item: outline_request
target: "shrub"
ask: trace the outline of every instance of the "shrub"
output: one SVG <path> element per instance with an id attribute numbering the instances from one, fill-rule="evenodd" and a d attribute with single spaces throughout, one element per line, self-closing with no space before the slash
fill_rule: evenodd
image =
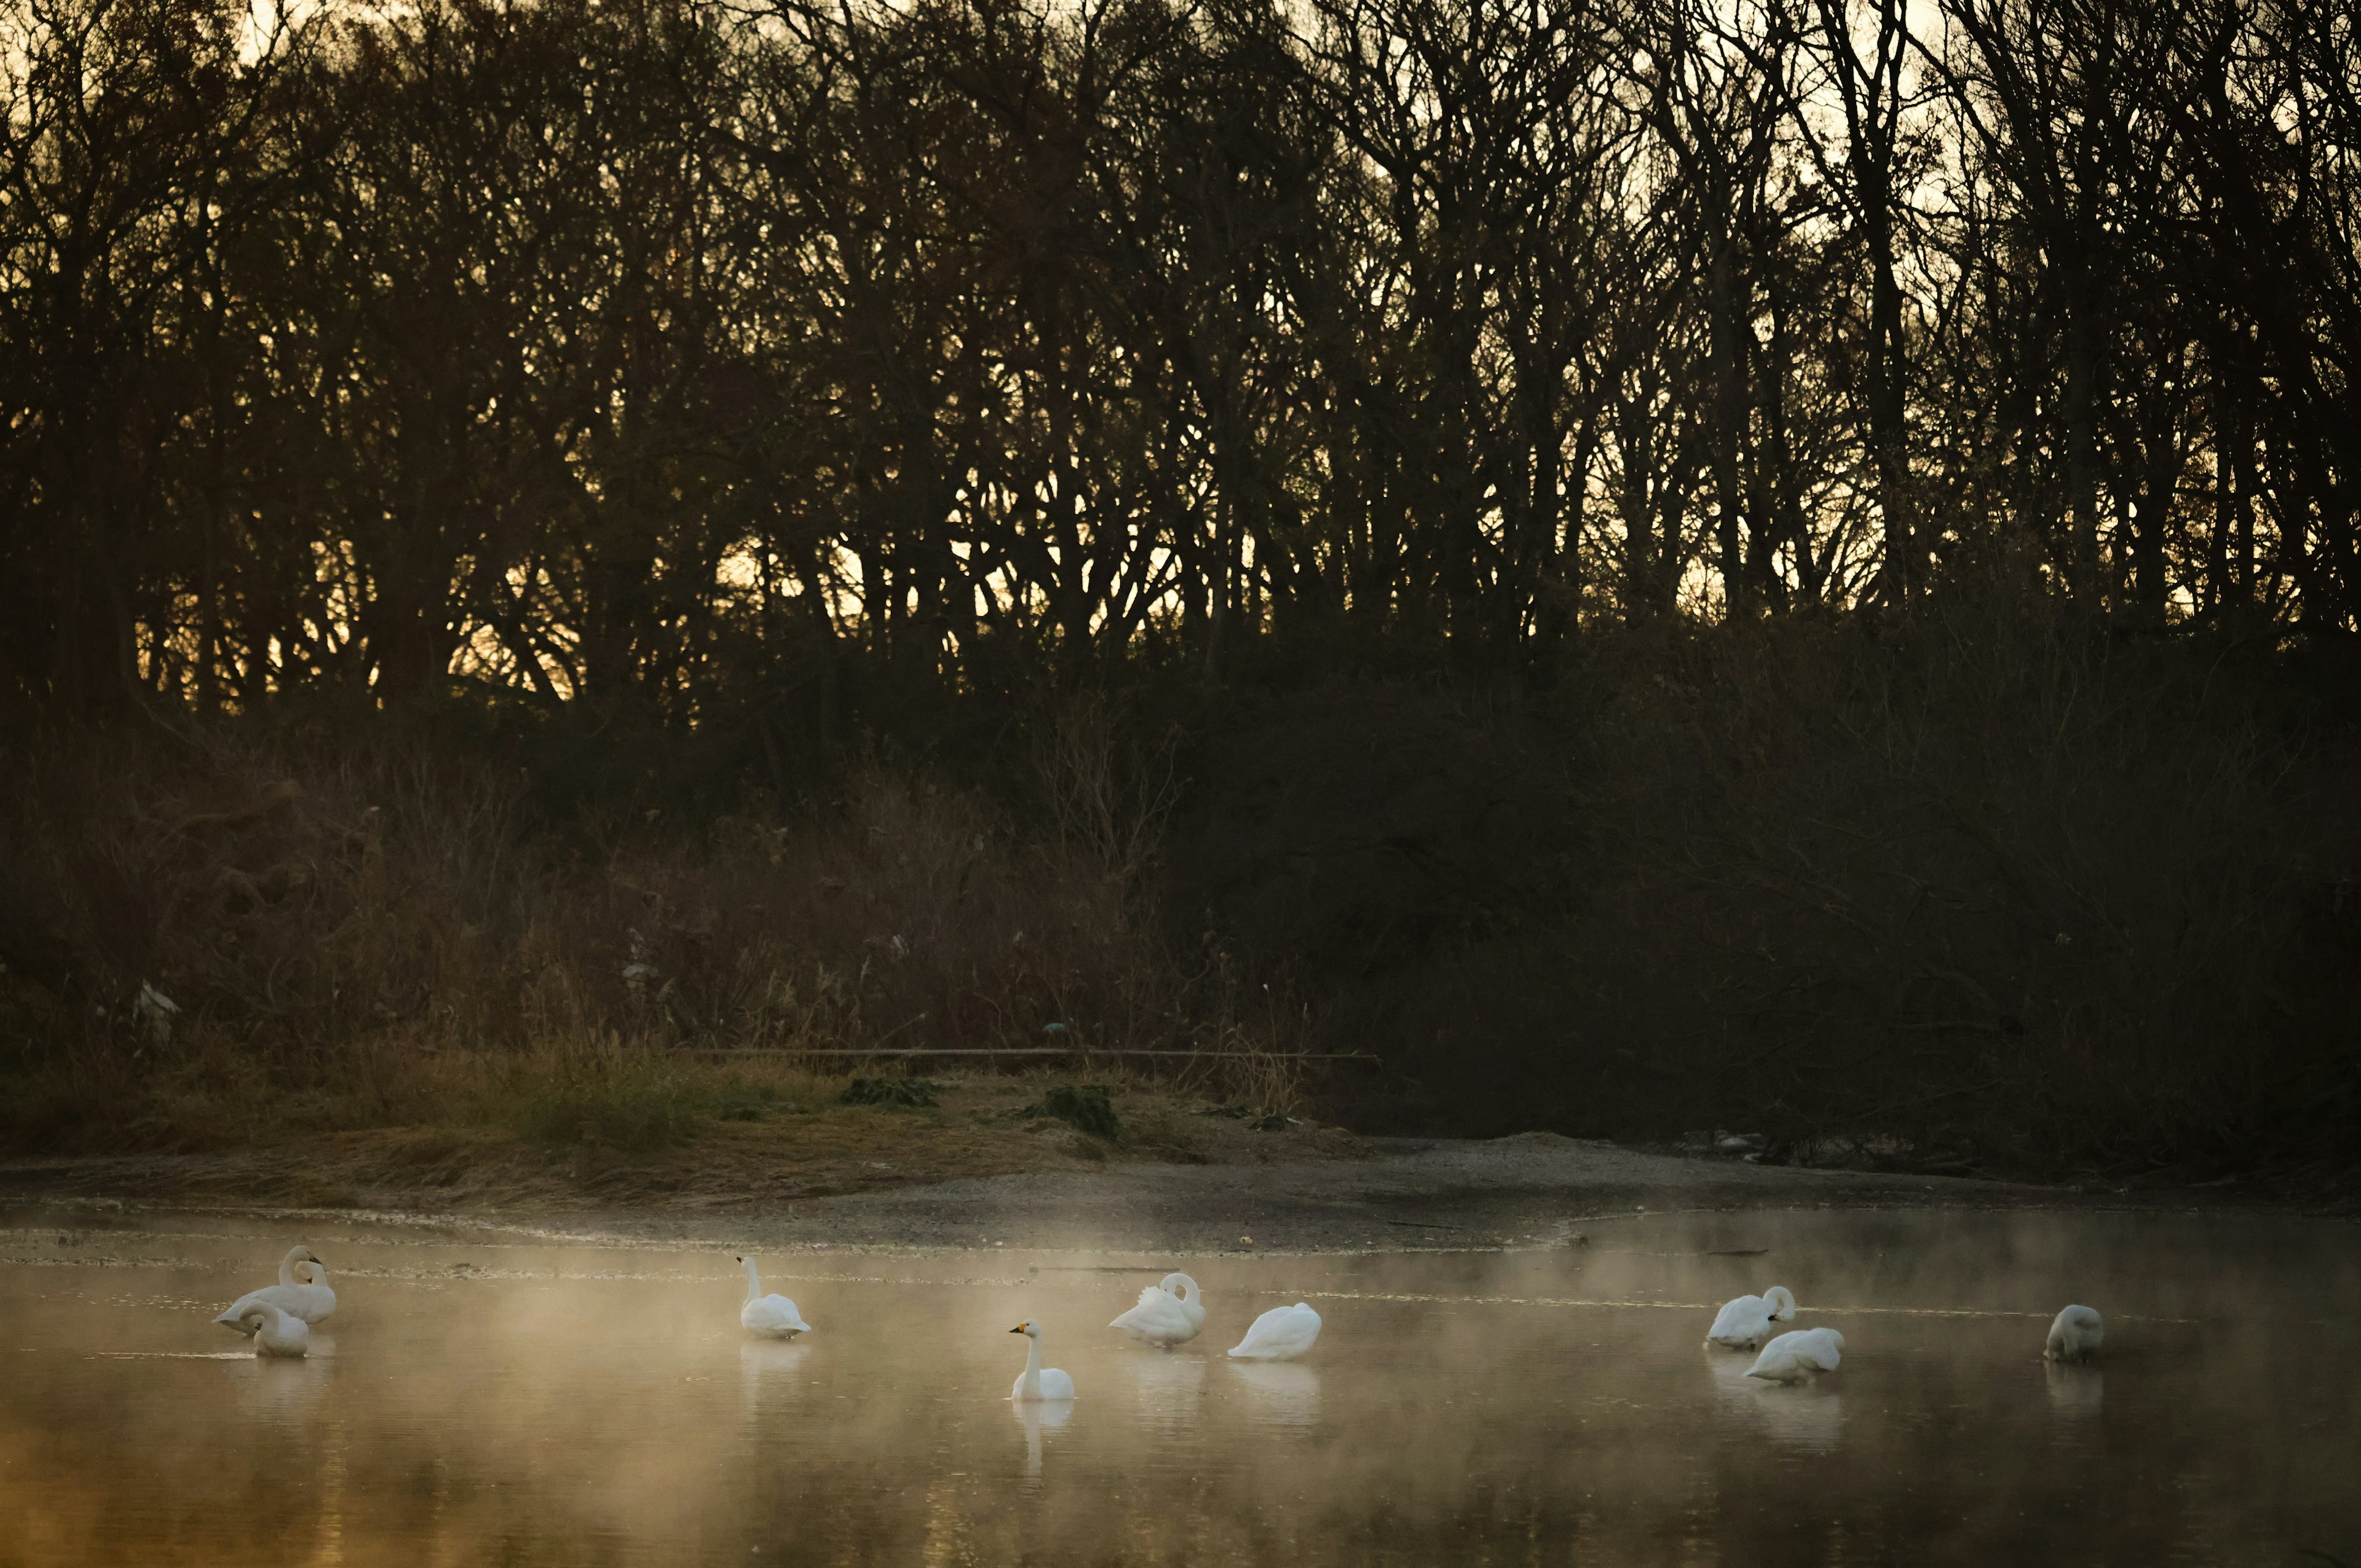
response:
<path id="1" fill-rule="evenodd" d="M 937 1102 L 934 1096 L 939 1086 L 926 1079 L 902 1078 L 854 1078 L 840 1096 L 841 1104 L 862 1106 L 921 1108 L 934 1106 Z"/>
<path id="2" fill-rule="evenodd" d="M 1112 1141 L 1120 1141 L 1124 1132 L 1114 1110 L 1108 1088 L 1099 1085 L 1060 1084 L 1046 1090 L 1040 1102 L 1026 1109 L 1025 1115 L 1051 1117 L 1064 1122 L 1087 1134 Z"/>

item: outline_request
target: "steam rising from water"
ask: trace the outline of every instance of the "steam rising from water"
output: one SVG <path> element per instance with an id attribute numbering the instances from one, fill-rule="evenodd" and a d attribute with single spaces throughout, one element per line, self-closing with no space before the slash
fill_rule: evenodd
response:
<path id="1" fill-rule="evenodd" d="M 789 1281 L 815 1332 L 792 1343 L 748 1342 L 736 1328 L 741 1277 L 722 1249 L 629 1248 L 328 1222 L 63 1230 L 24 1214 L 0 1234 L 0 1511 L 11 1568 L 110 1563 L 577 1563 L 958 1562 L 1417 1563 L 1481 1559 L 1682 1563 L 1736 1561 L 2279 1562 L 2361 1530 L 2339 1425 L 2361 1334 L 2323 1307 L 2361 1292 L 2361 1250 L 2349 1228 L 2305 1223 L 1929 1212 L 1670 1216 L 1595 1224 L 1587 1248 L 1187 1258 L 1212 1313 L 1202 1340 L 1164 1354 L 1102 1326 L 1176 1259 L 992 1250 L 777 1254 L 764 1277 Z M 306 1363 L 257 1363 L 205 1321 L 300 1236 L 336 1262 L 342 1308 Z M 1751 1357 L 1699 1348 L 1715 1305 L 1777 1280 L 1848 1334 L 1843 1369 L 1816 1386 L 1775 1387 L 1742 1376 Z M 1297 1298 L 1319 1301 L 1328 1327 L 1304 1363 L 1243 1365 L 1218 1354 L 1258 1310 Z M 2112 1325 L 2103 1365 L 2063 1368 L 2040 1359 L 2042 1325 L 2067 1299 L 2100 1304 Z M 1012 1407 L 1019 1316 L 1042 1321 L 1049 1361 L 1073 1372 L 1081 1397 L 1069 1407 Z"/>

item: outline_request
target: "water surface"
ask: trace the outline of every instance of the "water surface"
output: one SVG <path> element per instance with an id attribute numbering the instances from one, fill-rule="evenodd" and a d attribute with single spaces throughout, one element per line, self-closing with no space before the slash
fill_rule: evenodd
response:
<path id="1" fill-rule="evenodd" d="M 2361 1248 L 2351 1227 L 2290 1220 L 1938 1212 L 1660 1215 L 1581 1222 L 1587 1242 L 1509 1251 L 1178 1258 L 1038 1252 L 796 1253 L 766 1258 L 766 1285 L 796 1299 L 816 1332 L 791 1343 L 748 1343 L 734 1321 L 743 1281 L 725 1252 L 485 1238 L 415 1227 L 19 1211 L 0 1216 L 0 1564 L 958 1563 L 2361 1563 L 2355 1380 L 2361 1368 Z M 1698 1342 L 1719 1300 L 1781 1282 L 1849 1342 L 1842 1369 L 1813 1387 L 1772 1387 Z M 304 1363 L 258 1362 L 208 1319 L 298 1239 L 330 1261 L 342 1304 Z M 1200 1280 L 1212 1315 L 1203 1338 L 1172 1354 L 1137 1348 L 1103 1325 L 1170 1266 Z M 1302 1299 L 1328 1327 L 1302 1362 L 1246 1366 L 1221 1356 L 1257 1312 Z M 2049 1315 L 2071 1299 L 2108 1313 L 2107 1359 L 2096 1368 L 2054 1368 L 2038 1354 Z M 1023 1359 L 1020 1317 L 1044 1324 L 1046 1359 L 1077 1379 L 1071 1408 L 1020 1411 L 1005 1397 Z"/>

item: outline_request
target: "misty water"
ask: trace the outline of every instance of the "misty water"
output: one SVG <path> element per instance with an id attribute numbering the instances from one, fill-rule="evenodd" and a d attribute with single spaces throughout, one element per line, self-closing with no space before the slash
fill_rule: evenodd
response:
<path id="1" fill-rule="evenodd" d="M 795 1298 L 815 1332 L 791 1343 L 749 1343 L 735 1322 L 743 1280 L 724 1249 L 634 1246 L 413 1226 L 15 1210 L 0 1224 L 0 1564 L 1084 1563 L 2361 1563 L 2355 1380 L 2361 1368 L 2361 1245 L 2352 1226 L 2283 1219 L 2026 1212 L 1809 1212 L 1589 1218 L 1514 1250 L 1178 1257 L 1016 1250 L 799 1252 L 766 1257 L 765 1286 Z M 1848 1340 L 1842 1368 L 1812 1387 L 1773 1387 L 1741 1376 L 1749 1359 L 1700 1346 L 1715 1303 L 1780 1282 Z M 301 1239 L 329 1263 L 341 1302 L 306 1362 L 258 1362 L 209 1318 Z M 1171 1354 L 1136 1346 L 1104 1325 L 1170 1266 L 1194 1275 L 1211 1309 L 1204 1335 Z M 1323 1312 L 1326 1331 L 1301 1363 L 1242 1365 L 1221 1356 L 1259 1310 L 1302 1299 Z M 1011 1407 L 1023 1317 L 1043 1324 L 1046 1361 L 1074 1375 L 1079 1398 L 1040 1413 Z M 2039 1354 L 2048 1317 L 2070 1299 L 2108 1314 L 2106 1360 L 2092 1368 L 2049 1366 Z"/>

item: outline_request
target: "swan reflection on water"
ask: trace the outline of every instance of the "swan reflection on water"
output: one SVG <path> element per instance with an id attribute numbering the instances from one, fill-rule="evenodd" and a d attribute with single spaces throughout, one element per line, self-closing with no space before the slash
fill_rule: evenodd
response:
<path id="1" fill-rule="evenodd" d="M 236 1387 L 240 1418 L 280 1432 L 309 1428 L 324 1414 L 329 1370 L 316 1360 L 255 1357 L 249 1354 L 238 1357 L 227 1366 Z"/>
<path id="2" fill-rule="evenodd" d="M 2049 1410 L 2053 1416 L 2069 1420 L 2082 1420 L 2099 1416 L 2103 1411 L 2104 1374 L 2097 1365 L 2044 1361 Z"/>
<path id="3" fill-rule="evenodd" d="M 1158 1354 L 1127 1356 L 1125 1369 L 1136 1393 L 1140 1417 L 1162 1428 L 1194 1420 L 1199 1411 L 1204 1389 L 1205 1362 L 1202 1356 L 1184 1354 Z"/>
<path id="4" fill-rule="evenodd" d="M 741 1396 L 749 1409 L 754 1408 L 767 1385 L 775 1391 L 791 1387 L 797 1380 L 793 1374 L 813 1351 L 808 1344 L 791 1341 L 768 1339 L 748 1339 L 740 1345 Z"/>
<path id="5" fill-rule="evenodd" d="M 1751 1356 L 1709 1349 L 1706 1354 L 1714 1377 L 1717 1414 L 1757 1428 L 1780 1447 L 1806 1454 L 1832 1452 L 1840 1437 L 1845 1418 L 1841 1395 L 1817 1383 L 1776 1384 L 1748 1376 Z"/>
<path id="6" fill-rule="evenodd" d="M 1038 1479 L 1042 1470 L 1044 1432 L 1064 1427 L 1072 1418 L 1075 1405 L 1070 1400 L 1012 1401 L 1010 1407 L 1025 1435 L 1026 1446 L 1026 1475 L 1028 1479 Z"/>
<path id="7" fill-rule="evenodd" d="M 1317 1420 L 1320 1408 L 1320 1376 L 1313 1368 L 1301 1364 L 1259 1362 L 1228 1362 L 1230 1375 L 1246 1388 L 1251 1398 L 1255 1420 L 1283 1425 L 1309 1425 Z"/>

